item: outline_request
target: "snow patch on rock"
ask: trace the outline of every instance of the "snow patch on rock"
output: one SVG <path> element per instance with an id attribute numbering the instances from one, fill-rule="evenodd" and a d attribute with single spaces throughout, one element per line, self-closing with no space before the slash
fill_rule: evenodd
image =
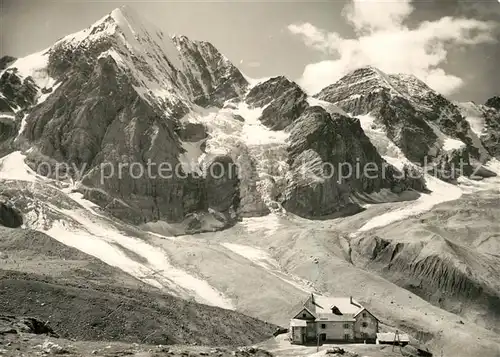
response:
<path id="1" fill-rule="evenodd" d="M 166 252 L 162 249 L 138 238 L 122 233 L 101 216 L 97 215 L 91 210 L 93 206 L 90 202 L 81 209 L 72 210 L 59 208 L 49 204 L 50 209 L 59 213 L 68 219 L 60 219 L 52 223 L 48 230 L 41 226 L 30 227 L 41 231 L 62 243 L 80 250 L 99 259 L 108 264 L 116 267 L 144 282 L 161 289 L 166 288 L 185 298 L 193 296 L 197 302 L 229 309 L 234 309 L 231 301 L 204 280 L 174 266 L 170 262 Z M 74 196 L 79 204 L 86 200 L 78 196 Z M 133 252 L 133 255 L 128 254 L 128 251 Z"/>
<path id="2" fill-rule="evenodd" d="M 25 164 L 25 156 L 19 151 L 15 151 L 5 156 L 0 159 L 0 179 L 25 181 L 34 182 L 37 180 L 37 174 L 29 166 Z"/>
<path id="3" fill-rule="evenodd" d="M 459 187 L 442 181 L 431 175 L 426 174 L 425 177 L 427 187 L 433 192 L 429 194 L 421 194 L 421 197 L 419 198 L 410 205 L 403 208 L 391 211 L 371 219 L 359 229 L 360 232 L 367 231 L 378 227 L 382 227 L 390 224 L 428 211 L 438 204 L 449 201 L 455 200 L 461 197 L 463 191 Z"/>
<path id="4" fill-rule="evenodd" d="M 241 116 L 245 119 L 242 129 L 242 138 L 247 145 L 251 146 L 271 144 L 284 144 L 290 135 L 283 131 L 272 131 L 262 124 L 259 119 L 265 107 L 259 108 L 251 108 L 244 102 L 240 102 L 234 113 Z"/>
<path id="5" fill-rule="evenodd" d="M 472 130 L 476 135 L 480 136 L 483 132 L 485 128 L 485 120 L 482 112 L 479 106 L 472 102 L 467 102 L 463 103 L 456 103 L 460 110 L 462 114 L 468 122 Z"/>
<path id="6" fill-rule="evenodd" d="M 447 137 L 444 139 L 443 146 L 443 150 L 448 151 L 458 150 L 462 149 L 466 147 L 465 143 L 459 140 L 450 138 L 451 137 Z"/>
<path id="7" fill-rule="evenodd" d="M 230 243 L 222 243 L 223 246 L 228 249 L 250 260 L 256 264 L 268 270 L 279 269 L 279 265 L 277 261 L 271 257 L 268 253 L 260 249 L 245 245 Z"/>

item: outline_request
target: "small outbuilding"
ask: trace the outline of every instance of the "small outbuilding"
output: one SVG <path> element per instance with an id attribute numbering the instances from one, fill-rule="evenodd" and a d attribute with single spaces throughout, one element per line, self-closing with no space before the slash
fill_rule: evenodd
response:
<path id="1" fill-rule="evenodd" d="M 307 321 L 305 320 L 295 319 L 291 319 L 290 324 L 290 334 L 291 342 L 295 344 L 304 344 L 306 341 L 306 335 Z"/>
<path id="2" fill-rule="evenodd" d="M 410 343 L 409 337 L 407 334 L 395 332 L 387 332 L 385 333 L 377 333 L 376 336 L 376 344 L 387 344 L 394 345 L 405 346 Z"/>

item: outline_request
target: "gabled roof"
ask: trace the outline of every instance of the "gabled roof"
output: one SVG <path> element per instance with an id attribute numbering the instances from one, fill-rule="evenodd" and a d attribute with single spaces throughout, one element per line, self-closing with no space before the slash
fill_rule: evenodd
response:
<path id="1" fill-rule="evenodd" d="M 305 306 L 303 306 L 301 310 L 294 316 L 294 318 L 298 318 L 296 317 L 304 310 L 306 310 L 311 316 L 315 318 L 316 316 L 316 314 L 314 313 Z"/>
<path id="2" fill-rule="evenodd" d="M 350 297 L 328 297 L 315 294 L 311 294 L 309 297 L 301 307 L 295 318 L 305 309 L 311 315 L 316 318 L 316 321 L 336 321 L 345 322 L 354 321 L 356 317 L 362 312 L 365 311 L 378 320 L 378 319 L 365 308 L 356 300 Z"/>
<path id="3" fill-rule="evenodd" d="M 356 318 L 359 314 L 363 312 L 367 312 L 369 314 L 375 319 L 380 322 L 380 320 L 365 308 L 362 309 L 356 313 L 353 317 Z"/>
<path id="4" fill-rule="evenodd" d="M 332 308 L 335 307 L 340 311 L 342 315 L 349 314 L 354 315 L 363 310 L 364 308 L 360 303 L 355 300 L 348 297 L 327 297 L 320 295 L 312 294 L 308 300 L 305 305 L 310 309 L 308 310 L 314 310 L 315 314 L 326 313 L 332 313 Z"/>

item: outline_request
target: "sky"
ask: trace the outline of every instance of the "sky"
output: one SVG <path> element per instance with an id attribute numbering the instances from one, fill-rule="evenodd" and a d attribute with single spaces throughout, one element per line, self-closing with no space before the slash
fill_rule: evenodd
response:
<path id="1" fill-rule="evenodd" d="M 9 55 L 20 57 L 46 48 L 63 36 L 85 28 L 117 7 L 126 4 L 167 33 L 185 35 L 193 39 L 210 41 L 248 76 L 256 78 L 283 75 L 297 82 L 312 95 L 355 68 L 366 65 L 373 65 L 388 73 L 411 73 L 423 80 L 434 89 L 454 100 L 482 103 L 494 95 L 500 95 L 500 2 L 496 0 L 470 1 L 446 0 L 424 0 L 420 1 L 398 0 L 264 1 L 130 1 L 18 0 L 0 0 L 0 56 Z"/>

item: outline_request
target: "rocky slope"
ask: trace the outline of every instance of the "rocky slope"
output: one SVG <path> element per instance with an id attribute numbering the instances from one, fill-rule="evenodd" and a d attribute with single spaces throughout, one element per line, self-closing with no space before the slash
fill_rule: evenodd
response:
<path id="1" fill-rule="evenodd" d="M 421 216 L 373 230 L 351 241 L 351 257 L 354 263 L 370 271 L 377 271 L 381 275 L 439 307 L 462 316 L 498 333 L 500 293 L 500 266 L 498 240 L 499 225 L 493 217 L 499 216 L 498 191 L 465 196 L 457 201 L 441 205 Z"/>
<path id="2" fill-rule="evenodd" d="M 3 346 L 0 350 L 4 356 L 12 357 L 61 355 L 75 357 L 86 357 L 90 356 L 107 357 L 127 356 L 136 357 L 181 357 L 190 356 L 229 357 L 233 356 L 240 357 L 271 357 L 275 355 L 262 349 L 252 347 L 242 347 L 238 348 L 222 347 L 213 348 L 205 346 L 171 346 L 133 343 L 101 341 L 75 341 L 67 339 L 57 338 L 53 338 L 41 335 L 27 334 L 20 335 L 16 334 L 8 334 L 0 337 Z"/>
<path id="3" fill-rule="evenodd" d="M 0 227 L 0 258 L 2 265 L 0 272 L 0 302 L 3 314 L 31 316 L 50 323 L 51 328 L 61 337 L 82 340 L 115 341 L 161 344 L 182 344 L 227 345 L 238 346 L 252 344 L 270 338 L 275 330 L 274 326 L 236 312 L 195 303 L 174 297 L 137 280 L 119 270 L 73 248 L 65 246 L 45 234 L 33 231 Z"/>

